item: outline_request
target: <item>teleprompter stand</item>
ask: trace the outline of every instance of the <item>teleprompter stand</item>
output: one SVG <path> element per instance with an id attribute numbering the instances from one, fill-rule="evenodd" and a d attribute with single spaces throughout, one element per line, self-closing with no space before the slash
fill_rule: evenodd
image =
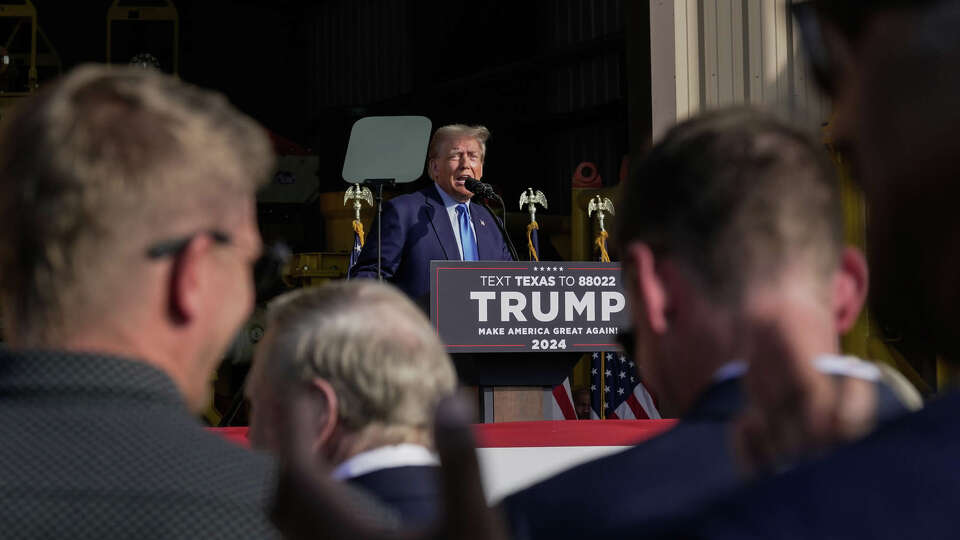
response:
<path id="1" fill-rule="evenodd" d="M 361 118 L 352 127 L 342 173 L 343 179 L 350 183 L 365 185 L 371 189 L 377 211 L 378 234 L 377 274 L 382 281 L 381 263 L 382 259 L 382 216 L 383 188 L 398 183 L 408 183 L 417 180 L 423 173 L 424 163 L 432 125 L 428 118 L 421 116 L 382 116 Z"/>

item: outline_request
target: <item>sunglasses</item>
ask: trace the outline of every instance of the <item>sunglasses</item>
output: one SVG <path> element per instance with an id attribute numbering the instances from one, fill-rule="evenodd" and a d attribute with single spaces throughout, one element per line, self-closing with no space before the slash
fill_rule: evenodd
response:
<path id="1" fill-rule="evenodd" d="M 208 236 L 217 244 L 223 245 L 230 244 L 232 240 L 231 236 L 223 231 L 215 230 L 209 230 L 195 233 L 178 238 L 159 242 L 148 247 L 146 254 L 149 259 L 158 259 L 177 255 L 183 251 L 195 237 L 204 235 Z"/>
<path id="2" fill-rule="evenodd" d="M 253 264 L 253 271 L 256 295 L 258 301 L 270 298 L 286 288 L 282 280 L 282 274 L 292 254 L 290 248 L 280 241 L 265 247 L 262 254 Z M 179 255 L 196 236 L 207 235 L 217 244 L 222 245 L 232 244 L 232 239 L 229 234 L 219 230 L 207 230 L 187 235 L 177 238 L 158 242 L 148 247 L 146 253 L 147 257 L 151 259 L 158 259 Z"/>

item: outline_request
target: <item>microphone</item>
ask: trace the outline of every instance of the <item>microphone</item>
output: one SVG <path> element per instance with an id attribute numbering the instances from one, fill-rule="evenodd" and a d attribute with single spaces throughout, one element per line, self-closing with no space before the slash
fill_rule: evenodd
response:
<path id="1" fill-rule="evenodd" d="M 494 198 L 496 195 L 493 188 L 490 184 L 484 183 L 473 178 L 468 177 L 465 181 L 465 188 L 478 196 L 488 198 Z"/>

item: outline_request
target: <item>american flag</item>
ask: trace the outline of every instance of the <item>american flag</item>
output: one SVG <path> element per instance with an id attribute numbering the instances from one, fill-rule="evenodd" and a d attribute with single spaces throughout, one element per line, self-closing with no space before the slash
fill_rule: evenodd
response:
<path id="1" fill-rule="evenodd" d="M 594 352 L 591 359 L 591 419 L 600 419 L 601 388 L 604 388 L 603 394 L 606 407 L 605 419 L 661 419 L 654 398 L 639 380 L 634 363 L 624 353 L 606 352 L 608 353 Z M 546 419 L 561 420 L 577 420 L 569 378 L 553 388 L 554 406 Z"/>
<path id="2" fill-rule="evenodd" d="M 610 419 L 657 419 L 661 418 L 653 398 L 639 379 L 634 362 L 625 354 L 613 352 L 593 352 L 591 360 L 591 402 L 593 418 L 601 418 L 601 411 L 605 411 L 603 417 Z"/>
<path id="3" fill-rule="evenodd" d="M 350 254 L 348 270 L 356 264 L 363 246 L 363 241 L 362 234 L 363 234 L 362 223 L 358 227 L 358 222 L 354 221 L 354 244 Z M 347 279 L 349 279 L 349 271 L 347 274 Z"/>

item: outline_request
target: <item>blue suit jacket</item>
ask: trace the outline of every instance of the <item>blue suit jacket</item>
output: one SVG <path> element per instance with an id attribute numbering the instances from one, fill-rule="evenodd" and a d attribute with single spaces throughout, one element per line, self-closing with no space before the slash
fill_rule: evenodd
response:
<path id="1" fill-rule="evenodd" d="M 916 538 L 930 539 L 957 538 L 960 533 L 960 517 L 956 511 L 960 495 L 960 393 L 932 402 L 925 409 L 886 424 L 866 439 L 840 449 L 822 460 L 800 466 L 789 472 L 750 487 L 695 519 L 682 523 L 683 537 L 704 538 L 886 538 L 893 539 Z"/>
<path id="2" fill-rule="evenodd" d="M 415 300 L 421 300 L 429 295 L 429 269 L 431 260 L 461 260 L 455 235 L 446 208 L 434 184 L 414 193 L 399 196 L 384 203 L 382 214 L 383 240 L 378 237 L 378 225 L 375 219 L 357 262 L 350 270 L 350 277 L 369 277 L 376 278 L 378 245 L 382 251 L 382 276 L 393 283 Z M 490 212 L 479 204 L 471 203 L 470 211 L 478 245 L 478 256 L 480 260 L 512 260 L 509 250 Z"/>
<path id="3" fill-rule="evenodd" d="M 710 387 L 681 421 L 669 431 L 622 452 L 576 467 L 504 499 L 503 507 L 516 540 L 573 538 L 629 538 L 658 535 L 671 529 L 678 520 L 707 508 L 718 500 L 737 492 L 744 480 L 730 451 L 728 423 L 742 410 L 744 400 L 739 379 L 731 379 Z M 882 419 L 898 417 L 907 412 L 889 388 L 878 385 L 878 396 Z"/>
<path id="4" fill-rule="evenodd" d="M 438 467 L 426 465 L 425 466 L 405 466 L 382 469 L 349 479 L 348 482 L 372 495 L 388 507 L 398 512 L 402 523 L 412 525 L 428 525 L 438 517 L 439 489 Z"/>

